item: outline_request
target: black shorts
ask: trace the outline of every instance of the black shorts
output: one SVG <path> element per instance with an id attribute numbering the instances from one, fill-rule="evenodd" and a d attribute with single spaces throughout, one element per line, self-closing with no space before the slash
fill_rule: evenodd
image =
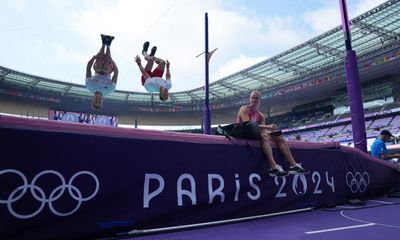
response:
<path id="1" fill-rule="evenodd" d="M 240 123 L 236 124 L 232 131 L 230 135 L 233 137 L 248 139 L 256 140 L 260 140 L 261 138 L 261 131 L 257 123 L 251 122 L 242 122 L 244 123 Z"/>

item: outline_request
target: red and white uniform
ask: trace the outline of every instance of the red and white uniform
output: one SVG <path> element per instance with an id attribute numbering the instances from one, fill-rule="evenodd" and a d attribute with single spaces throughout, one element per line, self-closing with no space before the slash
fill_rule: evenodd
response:
<path id="1" fill-rule="evenodd" d="M 248 106 L 246 106 L 248 114 L 249 120 L 258 124 L 265 124 L 261 121 L 263 121 L 263 118 L 260 111 L 256 110 L 255 112 L 249 104 Z M 244 122 L 240 115 L 238 116 L 237 117 L 237 123 L 241 123 Z"/>

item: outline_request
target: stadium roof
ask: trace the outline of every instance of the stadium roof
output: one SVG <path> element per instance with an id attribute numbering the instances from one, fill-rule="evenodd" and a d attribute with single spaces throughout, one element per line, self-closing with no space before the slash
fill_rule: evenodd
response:
<path id="1" fill-rule="evenodd" d="M 250 91 L 259 90 L 263 92 L 263 99 L 273 95 L 272 90 L 306 81 L 313 77 L 324 73 L 343 68 L 343 61 L 345 52 L 344 39 L 341 25 L 318 36 L 288 50 L 243 70 L 216 81 L 210 84 L 210 103 L 217 104 L 231 102 L 240 99 L 247 99 Z M 359 61 L 385 49 L 398 47 L 400 43 L 400 0 L 391 0 L 351 20 L 352 45 L 357 54 Z M 92 94 L 87 91 L 84 85 L 70 83 L 49 79 L 12 70 L 4 67 L 0 67 L 0 85 L 18 89 L 33 90 L 45 93 L 88 99 L 92 99 Z M 193 109 L 193 106 L 202 106 L 205 96 L 204 91 L 202 87 L 195 89 L 171 93 L 168 101 L 164 102 L 160 101 L 157 94 L 123 91 L 117 90 L 105 100 L 120 103 L 131 103 L 137 106 L 166 107 L 170 108 L 176 106 Z"/>

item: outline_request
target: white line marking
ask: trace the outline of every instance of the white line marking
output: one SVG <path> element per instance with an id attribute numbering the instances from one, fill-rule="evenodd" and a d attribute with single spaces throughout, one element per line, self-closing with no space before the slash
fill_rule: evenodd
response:
<path id="1" fill-rule="evenodd" d="M 342 209 L 346 209 L 351 210 L 355 209 L 364 208 L 362 206 L 360 207 L 344 206 L 338 206 L 335 208 Z"/>
<path id="2" fill-rule="evenodd" d="M 343 209 L 340 213 L 340 215 L 347 219 L 355 221 L 369 224 L 373 222 L 366 221 L 359 219 L 354 218 L 347 216 L 344 214 L 344 210 Z M 372 223 L 378 226 L 389 227 L 396 228 L 400 228 L 400 226 L 398 225 L 385 224 L 379 223 Z"/>
<path id="3" fill-rule="evenodd" d="M 135 229 L 132 230 L 126 233 L 127 232 L 120 233 L 116 235 L 126 235 L 149 233 L 155 233 L 174 230 L 181 230 L 198 227 L 212 226 L 214 225 L 221 224 L 234 223 L 244 221 L 259 219 L 275 216 L 284 215 L 284 214 L 295 213 L 313 210 L 313 208 L 309 207 L 308 208 L 298 209 L 287 211 L 273 213 L 261 215 L 232 219 L 222 220 L 218 221 L 208 222 L 192 224 L 176 226 L 166 227 L 162 228 L 146 229 L 141 230 Z"/>
<path id="4" fill-rule="evenodd" d="M 396 203 L 383 201 L 375 200 L 366 200 L 369 201 L 379 203 L 390 204 L 391 205 Z"/>
<path id="5" fill-rule="evenodd" d="M 367 223 L 369 224 L 354 225 L 343 227 L 333 228 L 320 230 L 305 232 L 305 234 L 312 234 L 328 232 L 344 230 L 357 228 L 373 226 L 373 225 L 377 225 L 374 223 Z"/>

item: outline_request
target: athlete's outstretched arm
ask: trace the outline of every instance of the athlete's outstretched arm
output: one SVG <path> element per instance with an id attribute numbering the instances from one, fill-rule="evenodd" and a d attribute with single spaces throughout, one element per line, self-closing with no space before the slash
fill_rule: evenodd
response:
<path id="1" fill-rule="evenodd" d="M 114 67 L 113 72 L 113 76 L 111 81 L 116 84 L 118 79 L 118 75 L 119 71 L 117 66 L 116 65 L 114 61 L 113 65 Z"/>
<path id="2" fill-rule="evenodd" d="M 237 118 L 242 120 L 243 122 L 250 121 L 250 119 L 248 115 L 248 111 L 246 106 L 242 106 L 239 110 L 237 116 Z"/>
<path id="3" fill-rule="evenodd" d="M 96 56 L 94 56 L 88 61 L 86 71 L 86 78 L 91 78 L 92 76 L 92 74 L 91 69 L 93 65 L 96 58 Z"/>
<path id="4" fill-rule="evenodd" d="M 143 66 L 142 66 L 140 57 L 137 55 L 135 59 L 135 61 L 137 64 L 140 70 L 143 75 L 147 73 L 146 72 Z"/>

